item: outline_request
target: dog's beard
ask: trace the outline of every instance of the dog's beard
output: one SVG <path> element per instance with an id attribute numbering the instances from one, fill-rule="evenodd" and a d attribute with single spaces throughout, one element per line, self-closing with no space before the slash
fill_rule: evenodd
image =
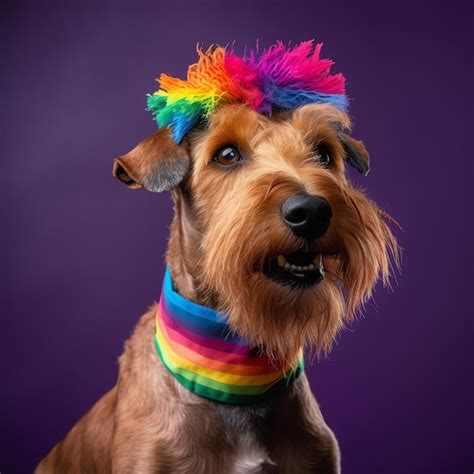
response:
<path id="1" fill-rule="evenodd" d="M 387 281 L 389 273 L 389 255 L 391 251 L 396 256 L 397 249 L 395 241 L 378 208 L 360 192 L 351 189 L 340 193 L 340 188 L 334 188 L 333 193 L 327 192 L 327 198 L 334 210 L 334 216 L 329 232 L 317 242 L 303 242 L 291 234 L 281 223 L 278 206 L 271 205 L 271 196 L 267 195 L 266 206 L 255 206 L 255 198 L 234 208 L 228 207 L 219 223 L 212 223 L 202 242 L 203 290 L 217 295 L 219 310 L 227 314 L 231 327 L 239 334 L 247 338 L 277 360 L 291 360 L 302 346 L 309 345 L 316 349 L 317 354 L 329 351 L 338 332 L 346 322 L 353 318 L 359 306 L 368 299 L 378 278 Z M 321 281 L 307 287 L 293 287 L 281 284 L 270 279 L 263 270 L 265 263 L 278 255 L 308 248 L 323 256 L 325 275 Z"/>

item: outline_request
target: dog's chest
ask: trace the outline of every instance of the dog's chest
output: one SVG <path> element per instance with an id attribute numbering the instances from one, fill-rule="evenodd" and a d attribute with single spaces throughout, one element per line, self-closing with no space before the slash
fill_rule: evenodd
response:
<path id="1" fill-rule="evenodd" d="M 274 464 L 270 458 L 265 448 L 257 440 L 254 435 L 248 434 L 240 437 L 238 443 L 237 451 L 233 463 L 232 474 L 255 474 L 263 472 L 264 468 Z"/>
<path id="2" fill-rule="evenodd" d="M 232 435 L 234 448 L 234 455 L 231 464 L 231 470 L 232 474 L 255 474 L 263 472 L 264 468 L 275 464 L 270 457 L 268 451 L 263 443 L 259 434 L 261 427 L 267 413 L 267 408 L 253 409 L 238 407 L 226 407 L 219 410 L 226 427 Z"/>

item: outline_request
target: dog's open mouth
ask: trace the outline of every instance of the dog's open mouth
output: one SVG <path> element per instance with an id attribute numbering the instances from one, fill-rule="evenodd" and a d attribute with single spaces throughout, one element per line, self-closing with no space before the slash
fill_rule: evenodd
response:
<path id="1" fill-rule="evenodd" d="M 322 253 L 299 251 L 288 254 L 281 254 L 274 258 L 270 259 L 265 262 L 263 270 L 265 275 L 269 278 L 278 283 L 293 288 L 302 288 L 311 286 L 321 281 L 324 277 L 324 270 Z"/>

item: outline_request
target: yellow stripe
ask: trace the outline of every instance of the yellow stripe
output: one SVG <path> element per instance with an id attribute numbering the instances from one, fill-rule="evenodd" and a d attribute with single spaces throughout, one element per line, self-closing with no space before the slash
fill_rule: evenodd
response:
<path id="1" fill-rule="evenodd" d="M 178 367 L 207 377 L 218 382 L 235 385 L 263 385 L 274 381 L 283 377 L 285 371 L 277 372 L 270 374 L 264 375 L 246 376 L 230 374 L 209 369 L 200 365 L 192 363 L 175 353 L 162 333 L 157 323 L 156 328 L 156 332 L 159 343 L 162 349 L 173 362 Z"/>

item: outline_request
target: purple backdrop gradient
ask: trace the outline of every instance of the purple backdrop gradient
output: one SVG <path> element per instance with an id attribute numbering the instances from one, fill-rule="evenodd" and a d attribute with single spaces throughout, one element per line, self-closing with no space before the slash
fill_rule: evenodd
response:
<path id="1" fill-rule="evenodd" d="M 328 1 L 116 2 L 2 2 L 0 32 L 3 47 L 1 83 L 2 98 L 1 151 L 3 181 L 1 202 L 2 222 L 2 299 L 0 421 L 0 473 L 27 473 L 105 391 L 116 382 L 118 355 L 138 318 L 159 295 L 171 208 L 169 195 L 129 191 L 111 176 L 112 159 L 155 130 L 151 115 L 145 111 L 145 93 L 156 89 L 153 79 L 161 71 L 181 76 L 195 57 L 195 43 L 235 42 L 238 50 L 258 39 L 265 46 L 279 39 L 294 42 L 313 37 L 325 43 L 324 54 L 336 60 L 335 70 L 346 73 L 356 136 L 364 140 L 372 155 L 373 170 L 367 178 L 353 175 L 353 179 L 402 224 L 404 232 L 395 231 L 404 250 L 403 271 L 392 292 L 379 287 L 360 322 L 342 334 L 331 356 L 306 369 L 325 416 L 340 442 L 345 473 L 466 473 L 474 471 L 472 424 L 472 271 L 471 209 L 467 207 L 472 171 L 472 86 L 472 17 L 468 2 L 396 2 L 354 3 L 350 6 Z"/>

